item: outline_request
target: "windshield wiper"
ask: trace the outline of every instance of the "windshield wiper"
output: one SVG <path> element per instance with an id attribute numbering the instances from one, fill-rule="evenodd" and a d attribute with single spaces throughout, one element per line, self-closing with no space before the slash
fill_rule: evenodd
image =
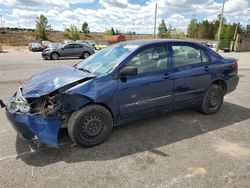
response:
<path id="1" fill-rule="evenodd" d="M 90 73 L 92 73 L 88 70 L 83 68 L 76 68 L 79 70 L 84 71 Z"/>

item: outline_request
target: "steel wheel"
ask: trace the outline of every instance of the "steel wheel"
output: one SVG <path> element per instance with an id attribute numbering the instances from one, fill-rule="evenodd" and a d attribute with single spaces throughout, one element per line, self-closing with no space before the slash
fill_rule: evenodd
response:
<path id="1" fill-rule="evenodd" d="M 221 99 L 219 90 L 215 90 L 215 89 L 211 91 L 208 97 L 208 99 L 207 103 L 208 107 L 210 110 L 214 110 L 219 107 Z"/>
<path id="2" fill-rule="evenodd" d="M 52 53 L 51 56 L 52 61 L 53 60 L 57 60 L 59 57 L 60 56 L 56 53 Z"/>
<path id="3" fill-rule="evenodd" d="M 217 112 L 219 110 L 223 103 L 223 99 L 224 95 L 222 88 L 218 85 L 214 84 L 212 84 L 208 89 L 206 92 L 200 105 L 200 110 L 205 114 L 213 114 Z"/>
<path id="4" fill-rule="evenodd" d="M 104 120 L 103 116 L 100 114 L 92 114 L 84 118 L 81 124 L 79 133 L 81 138 L 87 142 L 94 142 L 99 139 L 103 135 L 105 127 Z"/>
<path id="5" fill-rule="evenodd" d="M 83 57 L 85 59 L 89 57 L 91 55 L 87 52 L 83 52 L 82 58 Z"/>
<path id="6" fill-rule="evenodd" d="M 109 111 L 104 107 L 100 105 L 95 104 L 91 104 L 91 105 L 86 106 L 72 114 L 68 122 L 68 132 L 71 139 L 77 144 L 81 146 L 88 147 L 100 144 L 102 142 L 109 136 L 112 130 L 113 126 L 113 120 L 112 116 Z"/>

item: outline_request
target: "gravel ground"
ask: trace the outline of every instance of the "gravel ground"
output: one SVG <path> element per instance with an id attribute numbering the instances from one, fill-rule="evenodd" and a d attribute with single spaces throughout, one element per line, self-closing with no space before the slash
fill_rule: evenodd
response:
<path id="1" fill-rule="evenodd" d="M 5 117 L 4 110 L 0 110 L 0 187 L 116 187 L 219 187 L 250 187 L 250 83 L 250 52 L 245 53 L 226 53 L 222 55 L 235 57 L 240 59 L 239 70 L 240 82 L 236 91 L 226 96 L 223 107 L 216 115 L 206 116 L 192 109 L 172 113 L 140 121 L 115 128 L 111 136 L 104 144 L 91 148 L 80 148 L 72 145 L 66 131 L 61 131 L 59 136 L 60 148 L 56 149 L 35 146 L 20 139 Z M 72 65 L 80 61 L 79 59 L 72 59 L 53 61 L 46 61 L 42 60 L 40 53 L 22 52 L 12 52 L 0 54 L 0 98 L 6 101 L 22 82 L 35 73 L 62 64 L 68 64 Z"/>

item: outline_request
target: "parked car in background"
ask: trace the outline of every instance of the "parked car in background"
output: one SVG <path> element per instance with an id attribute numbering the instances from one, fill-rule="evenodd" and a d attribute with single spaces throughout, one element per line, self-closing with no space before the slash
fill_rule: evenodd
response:
<path id="1" fill-rule="evenodd" d="M 106 43 L 100 43 L 95 45 L 95 49 L 99 51 L 100 50 L 104 49 L 104 48 L 108 47 L 108 44 Z"/>
<path id="2" fill-rule="evenodd" d="M 88 45 L 82 43 L 78 43 L 74 42 L 72 43 L 68 43 L 61 45 L 56 48 L 53 48 L 53 47 L 45 49 L 42 53 L 42 57 L 45 59 L 49 59 L 56 60 L 62 57 L 77 57 L 86 59 L 87 58 L 94 53 L 95 53 L 94 49 Z"/>
<path id="3" fill-rule="evenodd" d="M 29 50 L 33 52 L 40 52 L 44 50 L 44 48 L 41 43 L 35 42 L 31 42 L 33 43 L 29 43 L 28 47 L 29 45 Z"/>
<path id="4" fill-rule="evenodd" d="M 44 48 L 46 48 L 52 43 L 50 41 L 46 40 L 44 41 L 41 42 L 41 43 Z"/>
<path id="5" fill-rule="evenodd" d="M 101 143 L 109 136 L 114 126 L 164 113 L 191 107 L 198 107 L 202 113 L 210 115 L 218 112 L 223 103 L 224 96 L 236 89 L 239 80 L 238 73 L 238 61 L 233 58 L 224 58 L 209 48 L 199 43 L 179 40 L 140 40 L 138 41 L 128 41 L 115 44 L 96 53 L 87 59 L 74 66 L 60 66 L 34 75 L 23 84 L 11 98 L 6 110 L 7 117 L 17 132 L 25 138 L 34 142 L 41 142 L 57 148 L 58 132 L 62 125 L 66 126 L 73 142 L 81 146 L 90 147 Z"/>

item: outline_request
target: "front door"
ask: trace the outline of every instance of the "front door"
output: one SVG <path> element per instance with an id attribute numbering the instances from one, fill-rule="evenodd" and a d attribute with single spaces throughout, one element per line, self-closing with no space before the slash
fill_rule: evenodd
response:
<path id="1" fill-rule="evenodd" d="M 74 56 L 75 53 L 75 49 L 74 44 L 67 44 L 67 46 L 66 44 L 62 50 L 61 56 L 64 57 L 69 57 Z"/>
<path id="2" fill-rule="evenodd" d="M 170 111 L 172 110 L 173 100 L 173 80 L 169 74 L 167 69 L 169 60 L 167 51 L 167 47 L 164 45 L 157 45 L 155 46 L 147 47 L 137 53 L 127 62 L 126 66 L 133 66 L 138 68 L 138 74 L 124 78 L 118 78 L 118 93 L 119 107 L 120 115 L 121 119 L 127 119 L 139 117 L 145 115 L 149 115 L 169 110 Z"/>

